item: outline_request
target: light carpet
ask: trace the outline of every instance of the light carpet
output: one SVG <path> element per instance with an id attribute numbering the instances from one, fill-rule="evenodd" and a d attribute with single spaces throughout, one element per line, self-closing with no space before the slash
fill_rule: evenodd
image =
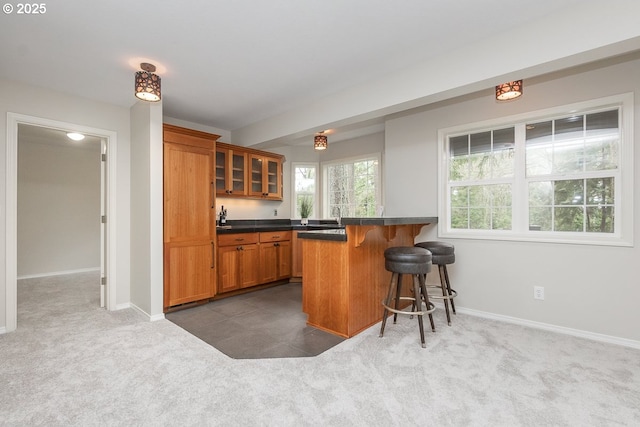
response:
<path id="1" fill-rule="evenodd" d="M 379 426 L 402 425 L 470 426 L 640 426 L 640 351 L 460 314 L 448 328 L 441 309 L 436 316 L 437 333 L 427 333 L 427 349 L 420 347 L 416 320 L 401 316 L 397 325 L 388 324 L 383 338 L 378 338 L 379 324 L 313 358 L 233 360 L 167 320 L 149 322 L 132 309 L 110 313 L 98 308 L 96 277 L 93 273 L 21 280 L 18 286 L 18 331 L 0 336 L 0 424 L 11 426 L 35 425 L 58 426 L 166 426 Z"/>

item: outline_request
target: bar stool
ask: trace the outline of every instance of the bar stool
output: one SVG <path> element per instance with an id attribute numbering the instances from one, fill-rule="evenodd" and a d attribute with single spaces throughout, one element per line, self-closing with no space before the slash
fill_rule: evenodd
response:
<path id="1" fill-rule="evenodd" d="M 436 307 L 429 300 L 425 283 L 426 274 L 431 270 L 431 254 L 428 250 L 417 247 L 393 247 L 385 250 L 385 268 L 392 273 L 387 297 L 382 303 L 384 310 L 381 328 L 379 337 L 383 336 L 385 325 L 390 312 L 394 313 L 394 325 L 397 319 L 397 314 L 417 315 L 420 332 L 422 348 L 426 347 L 425 343 L 423 323 L 423 315 L 428 314 L 430 320 L 432 331 L 436 332 L 432 314 Z M 401 296 L 403 274 L 409 274 L 413 276 L 413 297 Z M 400 309 L 400 300 L 412 300 L 411 312 Z M 424 298 L 424 310 L 422 304 Z"/>
<path id="2" fill-rule="evenodd" d="M 426 242 L 419 242 L 414 246 L 429 250 L 432 254 L 432 263 L 438 266 L 440 281 L 440 286 L 426 286 L 431 287 L 441 288 L 442 296 L 438 295 L 431 295 L 432 298 L 442 299 L 444 303 L 448 324 L 451 325 L 451 321 L 448 303 L 450 301 L 453 313 L 456 314 L 454 299 L 457 295 L 457 292 L 451 288 L 447 269 L 446 265 L 455 263 L 454 245 L 446 242 L 436 241 L 428 241 Z"/>

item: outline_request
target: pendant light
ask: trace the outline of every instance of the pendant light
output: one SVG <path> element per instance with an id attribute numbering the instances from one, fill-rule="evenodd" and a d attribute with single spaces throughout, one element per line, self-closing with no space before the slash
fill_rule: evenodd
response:
<path id="1" fill-rule="evenodd" d="M 156 68 L 153 64 L 145 63 L 141 63 L 140 67 L 143 71 L 136 72 L 135 79 L 135 96 L 143 101 L 156 102 L 161 100 L 161 80 L 159 76 L 155 74 Z"/>
<path id="2" fill-rule="evenodd" d="M 498 85 L 495 87 L 496 93 L 496 100 L 501 101 L 511 100 L 517 98 L 521 96 L 523 92 L 523 80 L 517 80 Z"/>
<path id="3" fill-rule="evenodd" d="M 317 150 L 324 150 L 327 148 L 328 142 L 327 136 L 322 133 L 324 132 L 319 132 L 321 133 L 316 134 L 314 138 L 314 149 Z"/>

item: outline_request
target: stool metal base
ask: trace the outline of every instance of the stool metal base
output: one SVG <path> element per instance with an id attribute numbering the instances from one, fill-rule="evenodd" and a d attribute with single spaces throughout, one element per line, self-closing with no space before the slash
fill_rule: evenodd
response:
<path id="1" fill-rule="evenodd" d="M 457 291 L 451 289 L 446 265 L 440 264 L 438 267 L 440 279 L 440 285 L 427 285 L 426 288 L 441 289 L 442 295 L 430 293 L 428 297 L 435 299 L 442 299 L 444 304 L 448 325 L 451 326 L 451 320 L 449 308 L 449 303 L 451 304 L 451 308 L 454 315 L 456 314 L 454 299 L 457 295 Z M 426 274 L 425 276 L 425 282 L 426 280 Z"/>
<path id="2" fill-rule="evenodd" d="M 409 315 L 411 316 L 416 315 L 418 319 L 422 348 L 426 347 L 425 342 L 423 322 L 423 315 L 428 315 L 433 333 L 435 331 L 435 327 L 432 314 L 435 309 L 434 304 L 429 301 L 429 296 L 427 293 L 425 282 L 425 275 L 421 274 L 413 274 L 413 297 L 400 296 L 402 280 L 402 274 L 393 272 L 391 279 L 387 297 L 382 303 L 384 310 L 381 328 L 379 336 L 382 337 L 383 335 L 387 319 L 391 313 L 394 313 L 394 322 L 396 324 L 397 314 Z M 400 309 L 400 300 L 405 300 L 414 301 L 410 311 Z M 420 305 L 418 310 L 418 301 Z M 425 310 L 423 310 L 423 302 Z"/>

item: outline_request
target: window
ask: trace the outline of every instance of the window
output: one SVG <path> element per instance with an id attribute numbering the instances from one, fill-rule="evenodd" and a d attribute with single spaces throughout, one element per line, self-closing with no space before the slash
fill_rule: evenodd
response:
<path id="1" fill-rule="evenodd" d="M 317 215 L 316 203 L 317 178 L 317 164 L 307 164 L 295 163 L 292 165 L 293 173 L 293 191 L 292 218 L 301 218 L 300 211 L 301 202 L 305 199 L 312 202 L 312 211 L 310 217 L 314 219 Z"/>
<path id="2" fill-rule="evenodd" d="M 633 101 L 629 94 L 515 117 L 498 122 L 474 124 L 459 128 L 446 129 L 439 132 L 441 155 L 444 161 L 440 175 L 444 184 L 441 188 L 440 234 L 447 237 L 488 238 L 630 245 L 632 238 L 632 189 L 633 165 L 631 117 Z"/>
<path id="3" fill-rule="evenodd" d="M 376 154 L 354 159 L 345 160 L 323 164 L 323 198 L 324 218 L 347 217 L 375 217 L 380 201 L 380 175 L 379 171 L 380 161 L 380 156 Z"/>

